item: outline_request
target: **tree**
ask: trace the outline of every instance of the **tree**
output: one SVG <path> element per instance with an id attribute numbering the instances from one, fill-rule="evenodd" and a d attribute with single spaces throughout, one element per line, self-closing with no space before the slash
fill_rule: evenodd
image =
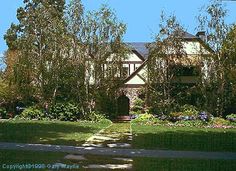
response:
<path id="1" fill-rule="evenodd" d="M 227 83 L 226 88 L 226 106 L 224 107 L 226 111 L 225 112 L 226 114 L 236 112 L 236 107 L 235 109 L 236 103 L 236 79 L 236 25 L 232 25 L 230 28 L 225 40 L 224 41 L 222 49 L 222 53 L 226 60 L 225 63 L 226 67 L 225 68 L 226 79 Z"/>
<path id="2" fill-rule="evenodd" d="M 67 7 L 64 0 L 24 0 L 24 7 L 19 8 L 17 12 L 17 17 L 19 21 L 18 25 L 12 25 L 6 33 L 5 39 L 9 47 L 6 57 L 8 78 L 10 81 L 10 74 L 13 77 L 12 82 L 19 89 L 19 94 L 26 103 L 34 102 L 43 104 L 45 101 L 54 103 L 59 102 L 72 101 L 80 104 L 83 112 L 86 113 L 94 109 L 93 103 L 96 102 L 96 109 L 102 111 L 106 106 L 102 99 L 104 96 L 107 101 L 112 100 L 122 79 L 119 75 L 122 69 L 122 62 L 126 56 L 126 49 L 122 41 L 122 38 L 126 29 L 125 25 L 118 20 L 114 12 L 104 5 L 100 10 L 86 13 L 80 0 L 72 0 Z"/>
<path id="3" fill-rule="evenodd" d="M 203 14 L 198 17 L 200 25 L 197 29 L 206 31 L 207 38 L 206 42 L 213 51 L 207 56 L 202 55 L 202 59 L 204 60 L 204 64 L 207 69 L 207 74 L 204 75 L 203 81 L 201 86 L 202 94 L 208 94 L 205 96 L 206 107 L 217 116 L 222 116 L 224 112 L 227 103 L 227 95 L 229 83 L 227 76 L 228 70 L 230 69 L 231 61 L 232 61 L 231 56 L 225 56 L 222 49 L 225 41 L 227 40 L 228 26 L 225 21 L 225 17 L 227 16 L 227 12 L 220 0 L 213 1 L 207 6 L 202 9 L 204 10 Z"/>
<path id="4" fill-rule="evenodd" d="M 181 63 L 181 61 L 186 61 L 186 53 L 184 49 L 183 39 L 184 31 L 183 27 L 180 25 L 175 16 L 171 16 L 167 17 L 163 14 L 161 16 L 160 30 L 155 39 L 155 42 L 149 45 L 148 71 L 148 85 L 147 85 L 149 104 L 156 109 L 161 110 L 157 112 L 164 114 L 168 114 L 173 108 L 174 103 L 176 103 L 176 100 L 173 95 L 174 74 L 177 70 L 176 65 Z"/>
<path id="5" fill-rule="evenodd" d="M 91 12 L 86 15 L 85 22 L 85 34 L 84 43 L 86 46 L 86 51 L 90 58 L 86 62 L 86 79 L 85 83 L 87 88 L 86 87 L 87 96 L 91 104 L 95 101 L 97 109 L 104 109 L 108 102 L 114 102 L 114 98 L 120 84 L 123 79 L 121 75 L 122 69 L 122 62 L 126 57 L 127 51 L 126 47 L 122 41 L 122 38 L 126 30 L 126 26 L 118 20 L 114 12 L 106 6 L 102 6 L 100 10 Z M 114 104 L 110 106 L 107 109 L 111 109 Z"/>
<path id="6" fill-rule="evenodd" d="M 15 67 L 15 83 L 19 89 L 19 91 L 25 101 L 31 101 L 33 97 L 34 100 L 41 101 L 54 99 L 57 91 L 60 80 L 59 81 L 60 75 L 55 73 L 60 72 L 65 61 L 63 57 L 66 53 L 64 51 L 64 47 L 66 40 L 65 23 L 63 18 L 64 4 L 65 4 L 64 0 L 51 1 L 37 0 L 31 0 L 33 1 L 25 0 L 25 7 L 20 7 L 17 11 L 17 17 L 19 21 L 19 25 L 12 25 L 10 29 L 6 32 L 5 38 L 8 43 L 9 50 L 17 49 L 19 53 Z"/>

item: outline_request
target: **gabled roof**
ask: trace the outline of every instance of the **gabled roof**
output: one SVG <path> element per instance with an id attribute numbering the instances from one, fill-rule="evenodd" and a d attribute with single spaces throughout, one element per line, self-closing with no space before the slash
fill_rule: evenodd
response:
<path id="1" fill-rule="evenodd" d="M 200 38 L 185 31 L 183 33 L 183 39 L 200 39 Z"/>
<path id="2" fill-rule="evenodd" d="M 134 50 L 140 54 L 144 59 L 147 59 L 148 55 L 148 51 L 149 52 L 147 47 L 146 46 L 150 43 L 148 42 L 127 42 L 126 44 L 132 49 L 130 50 Z"/>
<path id="3" fill-rule="evenodd" d="M 147 59 L 148 58 L 148 54 L 149 50 L 148 51 L 147 45 L 151 44 L 151 42 L 127 42 L 126 44 L 132 49 L 130 50 L 135 50 L 137 52 L 145 59 Z M 196 36 L 184 31 L 183 34 L 183 39 L 190 40 L 194 39 L 199 40 L 200 38 Z"/>
<path id="4" fill-rule="evenodd" d="M 134 53 L 138 53 L 137 55 L 141 58 L 142 56 L 144 60 L 144 62 L 139 66 L 140 67 L 136 70 L 130 75 L 125 79 L 123 83 L 125 84 L 126 83 L 130 80 L 136 75 L 138 75 L 139 71 L 142 70 L 147 63 L 148 59 L 148 53 L 149 51 L 147 47 L 149 47 L 147 46 L 153 43 L 151 42 L 127 42 L 126 44 L 129 46 Z M 210 51 L 212 51 L 200 37 L 196 36 L 184 31 L 183 34 L 183 39 L 187 41 L 197 41 L 203 45 L 206 48 Z M 141 54 L 141 57 L 140 56 Z"/>

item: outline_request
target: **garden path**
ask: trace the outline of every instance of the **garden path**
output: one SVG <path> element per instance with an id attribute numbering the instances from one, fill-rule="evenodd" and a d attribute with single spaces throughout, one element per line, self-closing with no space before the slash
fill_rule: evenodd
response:
<path id="1" fill-rule="evenodd" d="M 88 148 L 98 147 L 101 148 L 118 148 L 116 149 L 123 148 L 131 148 L 132 135 L 131 126 L 129 122 L 123 122 L 119 123 L 114 123 L 110 126 L 107 128 L 100 131 L 94 135 L 89 138 L 82 146 Z M 84 155 L 70 154 L 66 156 L 65 155 L 65 159 L 71 160 L 73 162 L 77 161 L 83 168 L 92 169 L 132 169 L 132 164 L 133 160 L 130 158 L 120 157 L 112 156 L 114 157 L 101 156 L 97 156 L 97 157 L 89 155 Z"/>

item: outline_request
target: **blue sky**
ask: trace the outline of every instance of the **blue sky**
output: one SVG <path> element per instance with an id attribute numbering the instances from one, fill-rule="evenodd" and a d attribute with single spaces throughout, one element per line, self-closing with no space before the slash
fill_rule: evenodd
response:
<path id="1" fill-rule="evenodd" d="M 209 3 L 209 0 L 82 0 L 83 3 L 86 9 L 89 10 L 97 9 L 104 3 L 108 4 L 111 8 L 115 10 L 117 15 L 120 20 L 127 24 L 127 32 L 124 38 L 125 41 L 134 42 L 141 42 L 150 41 L 153 39 L 153 35 L 157 32 L 160 16 L 161 11 L 165 11 L 166 14 L 175 14 L 179 20 L 185 27 L 190 33 L 195 34 L 195 29 L 198 23 L 195 18 L 199 13 L 199 9 L 205 4 Z M 4 0 L 0 2 L 0 57 L 7 48 L 3 36 L 8 28 L 12 22 L 17 23 L 16 12 L 17 8 L 23 5 L 23 0 Z M 236 1 L 226 1 L 227 6 L 226 6 L 229 11 L 227 19 L 227 22 L 230 23 L 236 22 Z"/>

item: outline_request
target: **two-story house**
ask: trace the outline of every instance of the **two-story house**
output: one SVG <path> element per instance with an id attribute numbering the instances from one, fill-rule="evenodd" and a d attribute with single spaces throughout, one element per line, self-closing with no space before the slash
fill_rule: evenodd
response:
<path id="1" fill-rule="evenodd" d="M 128 111 L 133 104 L 134 100 L 140 95 L 140 91 L 143 86 L 147 83 L 147 67 L 148 55 L 149 49 L 148 51 L 147 45 L 151 43 L 148 42 L 135 42 L 131 43 L 126 43 L 130 48 L 131 53 L 129 54 L 127 59 L 123 63 L 123 68 L 127 76 L 121 88 L 121 95 L 118 99 L 119 104 L 119 98 L 122 103 L 123 108 L 127 108 L 122 111 Z M 195 84 L 198 80 L 198 75 L 195 71 L 196 71 L 196 63 L 199 62 L 201 55 L 199 54 L 209 54 L 211 50 L 208 48 L 204 42 L 205 40 L 205 32 L 199 32 L 195 35 L 185 32 L 184 31 L 183 40 L 184 49 L 186 53 L 186 58 L 192 63 L 188 64 L 182 63 L 181 68 L 182 66 L 181 72 L 177 73 L 174 81 L 184 83 L 190 83 Z M 207 69 L 205 68 L 204 61 L 202 61 L 201 68 L 198 68 L 199 72 L 206 72 L 207 75 Z"/>

